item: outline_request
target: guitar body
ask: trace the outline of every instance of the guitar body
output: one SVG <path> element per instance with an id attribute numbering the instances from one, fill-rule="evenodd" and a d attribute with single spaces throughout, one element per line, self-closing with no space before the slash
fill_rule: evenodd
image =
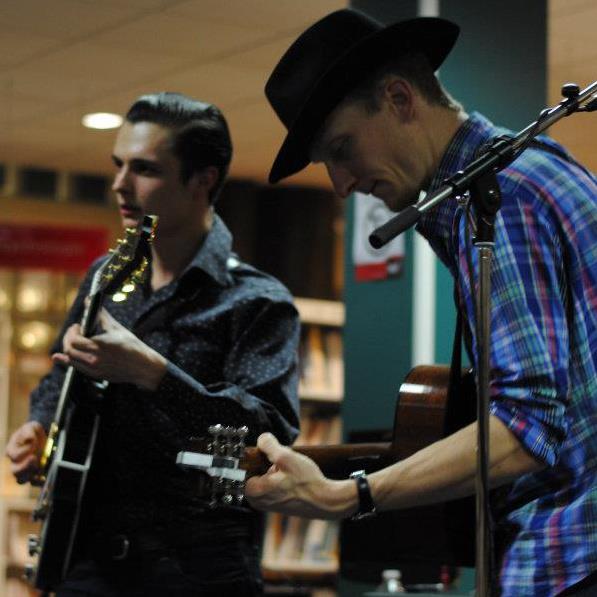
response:
<path id="1" fill-rule="evenodd" d="M 39 556 L 35 572 L 35 576 L 31 579 L 35 587 L 45 590 L 57 587 L 69 569 L 83 508 L 83 496 L 92 462 L 100 420 L 100 416 L 91 409 L 77 404 L 71 404 L 67 413 L 64 427 L 58 436 L 56 448 L 34 516 L 44 518 L 39 540 Z M 46 509 L 45 517 L 42 511 Z"/>
<path id="2" fill-rule="evenodd" d="M 382 570 L 396 568 L 405 563 L 465 566 L 475 566 L 475 500 L 471 497 L 433 505 L 381 513 L 365 521 L 342 521 L 340 531 L 341 571 L 344 576 L 366 582 L 375 582 L 380 578 Z M 401 460 L 475 420 L 475 401 L 474 380 L 468 374 L 462 378 L 460 395 L 456 404 L 448 403 L 449 367 L 421 366 L 413 369 L 400 388 L 395 416 L 393 439 L 391 450 L 393 461 Z M 369 472 L 380 469 L 376 466 L 362 466 Z"/>
<path id="3" fill-rule="evenodd" d="M 39 536 L 29 536 L 29 554 L 37 557 L 36 563 L 27 565 L 25 575 L 35 587 L 47 594 L 59 586 L 70 568 L 84 509 L 84 495 L 93 458 L 100 422 L 99 408 L 103 392 L 108 382 L 89 380 L 69 365 L 64 378 L 54 417 L 40 463 L 40 473 L 37 480 L 43 486 L 32 518 L 42 522 Z M 154 216 L 145 216 L 138 229 L 126 229 L 126 240 L 120 240 L 117 248 L 94 274 L 81 325 L 81 333 L 87 337 L 93 335 L 98 315 L 105 297 L 115 292 L 127 281 L 137 281 L 149 262 L 150 244 L 157 220 Z"/>
<path id="4" fill-rule="evenodd" d="M 345 576 L 367 581 L 377 581 L 383 569 L 394 568 L 406 562 L 446 565 L 475 566 L 475 508 L 474 497 L 445 503 L 383 513 L 364 521 L 342 521 L 340 534 L 341 570 Z M 476 419 L 476 397 L 474 380 L 471 374 L 463 372 L 455 399 L 448 401 L 450 369 L 442 366 L 420 366 L 414 368 L 400 387 L 391 442 L 349 444 L 326 446 L 293 446 L 293 450 L 311 457 L 329 478 L 346 479 L 352 471 L 361 470 L 371 473 L 406 458 Z M 270 465 L 264 454 L 254 447 L 245 448 L 242 439 L 247 433 L 246 428 L 237 430 L 219 425 L 210 428 L 211 440 L 190 441 L 189 450 L 178 453 L 177 462 L 184 469 L 201 472 L 198 478 L 198 493 L 216 504 L 216 497 L 227 504 L 242 497 L 242 478 L 266 473 Z M 240 442 L 234 435 L 239 434 Z"/>

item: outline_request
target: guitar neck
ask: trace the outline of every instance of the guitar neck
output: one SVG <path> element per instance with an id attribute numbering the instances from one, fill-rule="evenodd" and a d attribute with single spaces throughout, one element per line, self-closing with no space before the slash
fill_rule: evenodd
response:
<path id="1" fill-rule="evenodd" d="M 296 446 L 292 448 L 295 452 L 303 454 L 315 461 L 326 476 L 335 479 L 347 478 L 352 471 L 364 469 L 369 473 L 390 465 L 396 461 L 395 452 L 390 442 L 378 443 L 344 444 L 325 446 Z M 245 454 L 242 460 L 242 468 L 247 471 L 248 476 L 262 475 L 268 470 L 271 464 L 263 453 L 258 448 L 250 447 L 245 449 Z"/>
<path id="2" fill-rule="evenodd" d="M 77 375 L 77 372 L 71 364 L 67 369 L 65 377 L 63 381 L 54 416 L 53 424 L 60 428 L 63 424 L 67 406 L 71 398 L 71 391 Z M 87 337 L 92 334 L 96 321 L 98 313 L 102 303 L 102 297 L 101 293 L 88 296 L 88 304 L 85 310 L 80 323 L 82 335 Z"/>

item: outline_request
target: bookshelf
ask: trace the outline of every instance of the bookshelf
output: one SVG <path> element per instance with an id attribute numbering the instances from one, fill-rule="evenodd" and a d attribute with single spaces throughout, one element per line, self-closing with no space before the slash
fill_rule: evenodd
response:
<path id="1" fill-rule="evenodd" d="M 51 363 L 48 354 L 50 346 L 57 334 L 80 281 L 80 275 L 38 270 L 13 270 L 0 268 L 0 439 L 4 448 L 10 436 L 28 417 L 30 392 L 49 369 Z M 27 551 L 27 535 L 39 532 L 38 524 L 32 522 L 31 514 L 36 502 L 37 489 L 27 485 L 18 485 L 11 474 L 8 460 L 3 456 L 0 466 L 0 595 L 10 597 L 30 597 L 40 594 L 22 579 L 25 566 L 31 559 Z"/>
<path id="2" fill-rule="evenodd" d="M 305 298 L 296 298 L 295 303 L 300 315 L 302 325 L 299 352 L 300 377 L 299 394 L 301 401 L 301 432 L 294 445 L 321 445 L 342 443 L 340 410 L 343 394 L 344 373 L 343 368 L 342 335 L 345 315 L 343 303 L 335 301 Z M 336 583 L 338 568 L 338 523 L 270 513 L 267 520 L 262 559 L 262 569 L 265 581 L 272 584 L 301 585 L 312 587 L 330 587 Z M 312 594 L 318 594 L 314 588 Z"/>
<path id="3" fill-rule="evenodd" d="M 0 437 L 4 446 L 10 435 L 27 417 L 29 393 L 49 367 L 48 349 L 57 332 L 79 282 L 79 276 L 58 273 L 0 270 Z M 315 299 L 295 299 L 302 323 L 300 351 L 300 385 L 302 429 L 297 444 L 333 444 L 341 442 L 340 407 L 343 393 L 342 328 L 344 321 L 344 308 L 340 302 Z M 264 576 L 268 582 L 329 587 L 335 582 L 338 566 L 338 527 L 336 523 L 270 514 L 268 519 L 263 562 Z M 0 595 L 10 597 L 30 597 L 38 595 L 22 578 L 24 566 L 30 559 L 27 553 L 27 535 L 38 531 L 30 517 L 36 498 L 36 490 L 28 485 L 17 485 L 12 476 L 7 459 L 2 457 L 0 469 Z"/>

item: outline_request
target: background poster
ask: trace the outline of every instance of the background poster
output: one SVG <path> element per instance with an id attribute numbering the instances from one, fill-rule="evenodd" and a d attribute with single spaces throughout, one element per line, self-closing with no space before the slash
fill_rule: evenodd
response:
<path id="1" fill-rule="evenodd" d="M 382 280 L 393 277 L 397 277 L 401 274 L 405 248 L 404 235 L 401 234 L 379 250 L 371 246 L 368 239 L 371 232 L 396 214 L 389 210 L 382 201 L 371 195 L 366 195 L 356 192 L 355 197 L 355 221 L 352 248 L 355 280 L 359 282 L 375 280 Z"/>

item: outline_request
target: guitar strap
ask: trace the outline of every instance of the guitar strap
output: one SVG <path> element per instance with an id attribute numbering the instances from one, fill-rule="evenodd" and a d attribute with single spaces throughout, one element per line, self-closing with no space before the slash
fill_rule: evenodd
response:
<path id="1" fill-rule="evenodd" d="M 445 431 L 445 436 L 452 432 L 456 424 L 454 410 L 458 401 L 456 397 L 460 394 L 462 359 L 461 350 L 462 352 L 462 316 L 458 304 L 455 287 L 454 292 L 454 298 L 456 306 L 457 316 L 453 343 L 449 383 L 446 412 Z"/>

